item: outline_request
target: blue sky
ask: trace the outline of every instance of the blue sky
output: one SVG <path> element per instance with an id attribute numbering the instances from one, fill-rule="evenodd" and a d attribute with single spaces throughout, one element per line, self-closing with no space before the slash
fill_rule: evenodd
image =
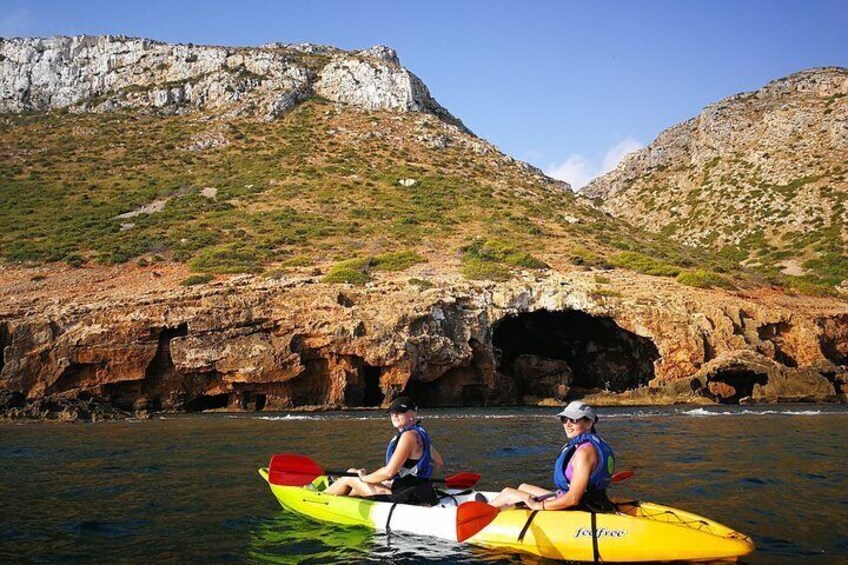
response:
<path id="1" fill-rule="evenodd" d="M 424 80 L 437 100 L 475 132 L 509 154 L 577 185 L 615 164 L 625 152 L 650 143 L 660 131 L 696 115 L 705 105 L 738 92 L 757 89 L 771 80 L 814 66 L 848 66 L 848 0 L 766 1 L 538 1 L 382 1 L 304 0 L 297 2 L 248 0 L 164 1 L 0 0 L 0 37 L 112 33 L 176 42 L 244 46 L 278 41 L 329 44 L 345 49 L 359 49 L 382 43 L 396 49 L 404 65 Z"/>

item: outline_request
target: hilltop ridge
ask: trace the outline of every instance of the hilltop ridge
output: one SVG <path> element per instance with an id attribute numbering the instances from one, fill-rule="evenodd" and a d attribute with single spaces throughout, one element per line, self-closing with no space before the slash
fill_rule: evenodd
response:
<path id="1" fill-rule="evenodd" d="M 421 80 L 402 66 L 395 51 L 383 45 L 353 52 L 319 45 L 273 43 L 258 47 L 231 47 L 172 44 L 141 38 L 81 35 L 67 37 L 0 39 L 0 112 L 42 111 L 61 108 L 77 111 L 111 111 L 123 108 L 149 108 L 161 113 L 177 113 L 192 110 L 208 110 L 231 116 L 260 116 L 266 119 L 278 118 L 309 97 L 316 96 L 370 110 L 399 110 L 430 113 L 450 123 L 463 127 L 460 121 L 437 103 Z"/>
<path id="2" fill-rule="evenodd" d="M 608 213 L 691 247 L 709 248 L 743 264 L 798 277 L 823 285 L 837 285 L 848 277 L 848 75 L 847 68 L 827 67 L 805 70 L 774 81 L 755 91 L 733 95 L 708 106 L 696 117 L 663 131 L 649 146 L 626 157 L 617 168 L 587 185 L 581 193 L 595 202 Z"/>

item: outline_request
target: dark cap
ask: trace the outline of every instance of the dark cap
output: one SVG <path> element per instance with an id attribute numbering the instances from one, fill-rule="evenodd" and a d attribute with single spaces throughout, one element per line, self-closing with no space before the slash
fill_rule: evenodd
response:
<path id="1" fill-rule="evenodd" d="M 417 407 L 413 401 L 408 397 L 398 397 L 391 403 L 386 412 L 391 413 L 404 413 L 410 411 L 417 411 Z"/>

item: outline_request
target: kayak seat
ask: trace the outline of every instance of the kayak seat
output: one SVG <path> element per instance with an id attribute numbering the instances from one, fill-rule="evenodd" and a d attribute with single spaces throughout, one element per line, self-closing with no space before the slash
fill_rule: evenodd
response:
<path id="1" fill-rule="evenodd" d="M 472 493 L 473 489 L 468 489 L 457 492 L 450 492 L 436 488 L 435 490 L 439 500 L 439 504 L 442 506 L 458 506 L 459 504 L 457 497 L 467 495 Z"/>

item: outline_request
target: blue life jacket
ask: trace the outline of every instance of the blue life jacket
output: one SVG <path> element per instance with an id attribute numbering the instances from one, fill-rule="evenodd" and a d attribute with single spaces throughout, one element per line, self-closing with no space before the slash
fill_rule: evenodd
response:
<path id="1" fill-rule="evenodd" d="M 420 425 L 419 421 L 411 426 L 401 429 L 393 439 L 389 443 L 387 447 L 385 460 L 387 465 L 397 447 L 400 438 L 406 431 L 414 431 L 421 437 L 423 444 L 423 453 L 420 459 L 414 465 L 407 467 L 407 463 L 415 460 L 408 459 L 393 478 L 399 478 L 404 476 L 411 475 L 421 478 L 430 478 L 433 471 L 433 463 L 430 450 L 430 440 L 428 435 L 424 428 Z"/>
<path id="2" fill-rule="evenodd" d="M 596 451 L 599 461 L 591 473 L 587 490 L 602 490 L 607 488 L 611 482 L 611 477 L 615 467 L 614 454 L 608 443 L 594 433 L 584 433 L 572 439 L 563 447 L 554 467 L 553 480 L 556 486 L 564 492 L 568 491 L 570 485 L 566 477 L 566 470 L 569 462 L 579 446 L 585 443 L 591 443 Z"/>

